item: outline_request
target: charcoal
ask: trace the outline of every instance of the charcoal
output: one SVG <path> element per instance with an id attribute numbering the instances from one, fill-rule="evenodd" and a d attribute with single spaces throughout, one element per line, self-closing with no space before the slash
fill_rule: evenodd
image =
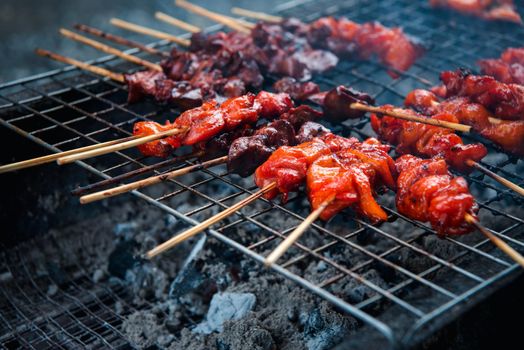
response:
<path id="1" fill-rule="evenodd" d="M 177 298 L 197 288 L 203 284 L 205 277 L 198 269 L 196 266 L 196 258 L 201 251 L 206 241 L 206 237 L 204 234 L 193 248 L 191 252 L 188 256 L 182 268 L 175 279 L 171 284 L 169 291 L 169 298 Z"/>
<path id="2" fill-rule="evenodd" d="M 109 255 L 108 272 L 112 275 L 124 279 L 126 275 L 127 270 L 131 269 L 136 266 L 140 262 L 137 258 L 137 254 L 136 250 L 139 244 L 134 241 L 121 241 Z"/>
<path id="3" fill-rule="evenodd" d="M 193 329 L 194 332 L 208 334 L 214 332 L 222 332 L 224 322 L 230 320 L 237 320 L 243 317 L 254 308 L 256 301 L 256 296 L 251 293 L 218 293 L 213 296 L 207 316 L 205 321 Z"/>
<path id="4" fill-rule="evenodd" d="M 227 350 L 245 349 L 264 350 L 275 350 L 276 348 L 275 342 L 270 332 L 266 329 L 258 322 L 250 320 L 242 323 L 238 322 L 237 323 L 229 322 L 228 325 L 227 334 L 224 334 L 218 337 L 216 341 L 217 348 Z"/>

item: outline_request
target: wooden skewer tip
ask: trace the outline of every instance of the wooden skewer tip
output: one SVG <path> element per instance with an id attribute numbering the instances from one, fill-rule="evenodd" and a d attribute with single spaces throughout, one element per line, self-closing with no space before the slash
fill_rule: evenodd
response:
<path id="1" fill-rule="evenodd" d="M 319 207 L 309 214 L 299 226 L 297 226 L 295 230 L 283 241 L 277 247 L 270 255 L 268 255 L 264 261 L 264 265 L 267 267 L 271 267 L 302 235 L 320 215 L 329 204 L 334 200 L 334 196 L 331 196 L 321 203 Z"/>

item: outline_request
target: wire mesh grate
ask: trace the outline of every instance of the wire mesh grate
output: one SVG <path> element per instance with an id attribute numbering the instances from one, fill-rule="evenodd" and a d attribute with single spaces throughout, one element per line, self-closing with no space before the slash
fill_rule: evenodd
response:
<path id="1" fill-rule="evenodd" d="M 516 270 L 516 266 L 478 233 L 437 243 L 431 228 L 397 213 L 390 194 L 380 198 L 389 215 L 388 222 L 375 227 L 345 212 L 326 224 L 317 223 L 284 256 L 274 270 L 334 304 L 379 331 L 391 342 L 411 342 L 415 333 L 431 322 L 443 317 L 453 307 Z M 358 22 L 377 20 L 388 26 L 402 25 L 406 32 L 423 40 L 429 51 L 408 71 L 393 81 L 377 62 L 341 62 L 337 68 L 315 79 L 324 89 L 343 84 L 369 92 L 381 103 L 402 104 L 404 95 L 415 88 L 436 85 L 441 70 L 463 67 L 475 70 L 475 60 L 484 57 L 496 57 L 505 47 L 519 45 L 524 39 L 524 30 L 505 24 L 484 23 L 429 8 L 425 1 L 339 1 L 325 0 L 314 2 L 293 1 L 281 8 L 280 15 L 298 17 L 308 21 L 330 14 L 345 16 Z M 162 121 L 171 118 L 178 111 L 146 101 L 131 105 L 126 104 L 126 89 L 120 85 L 74 69 L 69 68 L 0 86 L 0 124 L 56 152 L 129 135 L 136 120 Z M 22 253 L 26 247 L 22 244 L 9 253 L 2 252 L 4 273 L 12 276 L 8 286 L 19 291 L 16 297 L 7 293 L 4 284 L 0 315 L 2 334 L 0 342 L 4 347 L 51 348 L 68 348 L 91 346 L 126 348 L 134 346 L 119 329 L 123 318 L 110 307 L 119 302 L 128 313 L 134 309 L 124 288 L 95 283 L 82 266 L 76 266 L 81 273 L 51 297 L 42 288 L 48 284 L 34 277 L 35 263 Z M 219 166 L 171 180 L 163 187 L 145 188 L 133 194 L 166 212 L 192 224 L 228 207 L 255 190 L 251 179 L 240 179 Z M 260 199 L 208 232 L 217 239 L 259 261 L 302 221 L 310 210 L 302 195 L 294 195 L 285 205 Z M 524 235 L 522 213 L 522 198 L 489 179 L 474 173 L 466 178 L 481 207 L 479 215 L 488 228 L 520 251 L 524 251 Z M 160 161 L 141 157 L 136 149 L 131 149 L 79 163 L 95 175 L 110 178 Z M 483 165 L 522 186 L 522 162 L 497 153 L 492 149 Z M 368 119 L 335 127 L 336 132 L 361 138 L 372 136 Z M 109 56 L 97 62 L 117 72 L 137 68 Z M 407 320 L 410 326 L 399 329 L 392 314 Z M 347 294 L 348 287 L 356 285 L 362 286 L 362 295 Z M 317 266 L 321 273 L 309 275 L 305 266 Z M 46 305 L 50 310 L 34 310 L 33 304 Z M 170 168 L 194 164 L 190 159 Z M 189 197 L 198 198 L 198 204 L 192 205 Z M 378 272 L 382 276 L 378 281 L 373 275 Z"/>

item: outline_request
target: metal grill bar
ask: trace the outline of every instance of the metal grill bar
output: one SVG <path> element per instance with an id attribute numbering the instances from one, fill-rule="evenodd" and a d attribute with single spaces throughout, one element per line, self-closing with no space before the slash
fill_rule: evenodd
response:
<path id="1" fill-rule="evenodd" d="M 388 206 L 387 211 L 392 222 L 379 227 L 345 214 L 343 221 L 350 224 L 340 233 L 338 223 L 314 224 L 308 232 L 319 243 L 310 247 L 305 239 L 298 242 L 273 270 L 339 307 L 377 330 L 393 344 L 398 338 L 389 325 L 380 321 L 380 311 L 397 306 L 415 325 L 401 341 L 408 343 L 420 328 L 445 315 L 448 310 L 517 270 L 516 265 L 493 249 L 489 241 L 480 236 L 449 238 L 445 241 L 456 253 L 444 257 L 419 243 L 435 233 L 425 225 L 407 218 Z M 342 83 L 371 92 L 380 103 L 401 104 L 406 93 L 414 88 L 432 86 L 437 82 L 440 71 L 461 66 L 475 69 L 474 61 L 480 57 L 494 57 L 508 45 L 521 45 L 524 39 L 523 28 L 515 29 L 507 36 L 497 24 L 487 24 L 488 28 L 481 28 L 473 21 L 457 21 L 451 29 L 447 21 L 430 16 L 426 2 L 398 1 L 367 1 L 365 7 L 358 1 L 302 1 L 296 0 L 278 7 L 279 15 L 291 15 L 310 21 L 327 14 L 345 15 L 359 22 L 376 19 L 389 26 L 403 25 L 406 31 L 434 45 L 412 69 L 393 81 L 388 77 L 383 66 L 375 62 L 343 62 L 330 72 L 315 79 L 325 89 Z M 55 152 L 82 144 L 101 142 L 119 135 L 129 135 L 131 124 L 138 120 L 159 120 L 178 111 L 158 107 L 148 101 L 131 106 L 118 99 L 128 92 L 119 84 L 84 73 L 77 80 L 76 69 L 68 67 L 30 78 L 0 85 L 0 124 Z M 31 262 L 22 254 L 23 244 L 14 255 L 2 255 L 5 265 L 20 284 L 15 285 L 24 301 L 14 299 L 1 288 L 6 301 L 0 308 L 12 311 L 0 314 L 2 328 L 7 329 L 11 337 L 0 340 L 3 346 L 12 340 L 28 348 L 38 348 L 36 341 L 58 348 L 100 344 L 112 348 L 132 346 L 118 327 L 124 319 L 107 305 L 122 302 L 130 312 L 136 310 L 124 293 L 92 281 L 82 266 L 76 266 L 83 276 L 74 280 L 68 290 L 61 290 L 57 297 L 48 297 L 32 278 Z M 259 200 L 208 232 L 213 237 L 259 262 L 268 251 L 300 224 L 308 210 L 299 195 L 292 197 L 286 205 Z M 252 193 L 254 186 L 246 187 L 221 168 L 198 171 L 205 178 L 188 184 L 186 177 L 166 182 L 160 195 L 151 196 L 149 188 L 133 191 L 133 195 L 189 224 L 195 224 L 211 212 L 227 208 L 239 198 Z M 505 225 L 491 231 L 522 251 L 524 247 L 524 220 L 506 210 L 506 204 L 522 205 L 522 198 L 479 175 L 466 176 L 474 194 L 478 194 L 481 214 L 494 216 Z M 116 153 L 94 161 L 77 162 L 81 167 L 105 179 L 125 173 L 129 167 L 140 169 L 156 162 L 130 150 Z M 512 158 L 483 161 L 490 170 L 524 185 L 522 162 Z M 355 302 L 338 293 L 336 289 L 348 281 L 368 287 L 372 294 L 363 300 Z M 335 126 L 334 130 L 344 135 L 354 134 L 361 138 L 369 137 L 369 120 L 365 118 L 350 125 Z M 330 272 L 316 281 L 299 272 L 299 265 L 323 262 Z M 23 305 L 35 299 L 57 307 L 58 311 L 39 319 Z M 365 277 L 377 265 L 393 270 L 393 278 L 384 287 Z M 409 298 L 411 291 L 423 288 L 436 300 L 430 305 L 419 305 Z M 429 265 L 418 271 L 397 258 L 400 254 L 411 254 Z M 374 234 L 385 244 L 378 250 L 359 242 L 359 235 Z M 362 258 L 354 267 L 330 254 L 338 249 Z M 189 195 L 197 197 L 201 203 L 180 212 L 174 206 Z M 257 229 L 248 242 L 235 240 L 236 233 L 248 225 Z M 399 231 L 392 231 L 397 224 L 421 231 L 411 236 L 399 235 Z M 122 63 L 111 55 L 93 62 L 108 67 L 108 63 Z M 460 284 L 446 283 L 436 277 L 441 270 Z M 215 184 L 228 190 L 218 195 L 207 190 Z M 268 217 L 282 218 L 285 227 L 277 227 Z M 26 325 L 21 328 L 13 327 L 13 316 Z M 23 338 L 26 330 L 40 338 L 33 340 Z M 195 163 L 185 161 L 172 165 L 172 169 Z M 36 292 L 29 294 L 23 289 L 30 284 Z M 66 308 L 56 301 L 58 296 L 69 304 Z M 61 323 L 63 316 L 71 321 L 65 328 Z M 16 263 L 23 267 L 21 271 L 12 270 Z M 18 98 L 20 91 L 31 96 Z M 166 41 L 151 46 L 166 46 Z M 45 324 L 55 326 L 51 332 Z M 72 117 L 63 117 L 71 110 Z M 485 272 L 482 266 L 490 266 Z M 135 49 L 126 52 L 137 53 Z"/>

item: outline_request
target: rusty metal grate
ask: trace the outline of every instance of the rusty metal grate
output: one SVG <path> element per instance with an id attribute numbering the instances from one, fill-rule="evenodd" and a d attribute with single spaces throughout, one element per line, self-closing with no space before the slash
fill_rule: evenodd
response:
<path id="1" fill-rule="evenodd" d="M 384 196 L 383 201 L 391 220 L 379 226 L 373 226 L 346 213 L 327 224 L 317 223 L 308 233 L 309 239 L 299 241 L 273 269 L 280 274 L 330 302 L 382 334 L 392 344 L 410 344 L 416 340 L 418 332 L 446 318 L 452 308 L 458 307 L 487 287 L 517 271 L 517 266 L 496 250 L 479 234 L 447 239 L 448 252 L 433 249 L 423 242 L 434 233 L 426 226 L 396 213 L 390 197 Z M 429 49 L 425 56 L 397 80 L 390 79 L 383 67 L 374 62 L 343 62 L 334 70 L 315 79 L 324 88 L 344 84 L 372 93 L 379 103 L 401 104 L 406 93 L 417 87 L 433 86 L 437 81 L 440 71 L 461 66 L 475 69 L 474 61 L 481 57 L 496 57 L 505 47 L 521 45 L 524 40 L 524 30 L 508 24 L 486 23 L 430 9 L 424 1 L 347 1 L 343 3 L 334 0 L 308 1 L 297 0 L 281 5 L 278 14 L 292 15 L 308 21 L 324 15 L 344 15 L 358 22 L 376 19 L 389 26 L 402 25 L 406 32 L 422 39 Z M 163 121 L 178 112 L 147 101 L 132 105 L 126 103 L 126 89 L 120 85 L 69 67 L 0 86 L 0 124 L 55 152 L 129 135 L 134 122 L 140 119 Z M 8 254 L 2 252 L 3 266 L 14 276 L 20 294 L 14 297 L 0 287 L 2 294 L 0 324 L 6 336 L 0 337 L 0 344 L 6 347 L 66 348 L 98 344 L 110 348 L 127 348 L 133 346 L 118 329 L 122 317 L 107 306 L 119 301 L 126 305 L 126 291 L 94 283 L 87 274 L 81 274 L 59 300 L 46 296 L 32 276 L 30 264 L 21 245 Z M 254 190 L 253 183 L 228 174 L 220 167 L 199 171 L 197 183 L 192 176 L 171 180 L 159 194 L 158 188 L 133 191 L 134 195 L 191 225 L 215 212 L 231 205 Z M 217 239 L 261 263 L 264 254 L 295 228 L 309 212 L 304 196 L 296 195 L 285 205 L 259 200 L 208 233 Z M 524 252 L 524 219 L 508 207 L 521 208 L 522 198 L 481 175 L 475 173 L 467 178 L 481 208 L 480 215 L 485 225 L 515 248 Z M 127 150 L 77 164 L 102 178 L 109 178 L 159 161 L 140 156 L 136 150 Z M 522 186 L 524 163 L 499 154 L 492 150 L 483 165 Z M 335 128 L 337 132 L 362 138 L 372 136 L 367 119 Z M 358 302 L 342 292 L 344 284 L 357 283 L 372 291 Z M 319 263 L 326 271 L 322 280 L 314 280 L 301 273 L 300 266 Z M 137 69 L 108 55 L 95 62 L 117 71 Z M 26 305 L 35 296 L 57 307 L 45 316 Z M 386 285 L 378 285 L 368 278 L 369 269 L 381 270 L 390 277 Z M 189 196 L 199 197 L 199 207 L 186 207 L 180 205 Z M 235 233 L 241 227 L 254 233 L 248 239 Z M 400 327 L 395 324 L 401 319 L 410 327 Z M 350 252 L 345 259 L 338 252 Z M 221 187 L 220 197 L 213 191 Z M 359 262 L 353 265 L 354 257 L 359 257 Z M 178 166 L 192 164 L 188 160 Z M 71 307 L 63 307 L 63 300 Z"/>

